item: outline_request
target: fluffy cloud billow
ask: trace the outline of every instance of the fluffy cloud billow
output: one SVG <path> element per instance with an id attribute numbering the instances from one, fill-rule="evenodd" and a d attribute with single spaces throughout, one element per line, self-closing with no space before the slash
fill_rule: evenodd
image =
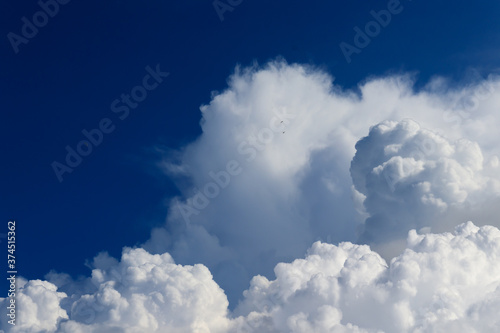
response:
<path id="1" fill-rule="evenodd" d="M 10 332 L 180 332 L 225 332 L 228 324 L 227 313 L 228 301 L 222 289 L 214 282 L 208 269 L 204 265 L 186 266 L 176 265 L 169 254 L 153 255 L 142 249 L 133 249 L 125 248 L 120 262 L 104 254 L 97 256 L 93 264 L 92 277 L 86 281 L 94 286 L 93 291 L 80 295 L 68 295 L 57 291 L 57 278 L 53 275 L 54 283 L 43 281 L 30 281 L 21 286 L 17 298 L 21 306 L 18 310 L 18 324 L 12 328 Z M 61 289 L 67 287 L 62 284 Z M 2 325 L 6 328 L 11 325 Z"/>
<path id="2" fill-rule="evenodd" d="M 497 228 L 486 226 L 479 228 L 470 222 L 458 226 L 454 233 L 420 235 L 414 230 L 410 231 L 406 250 L 388 264 L 376 253 L 370 250 L 368 246 L 342 243 L 337 246 L 318 242 L 313 245 L 304 259 L 298 259 L 288 264 L 280 264 L 275 267 L 276 279 L 270 280 L 260 276 L 254 278 L 244 300 L 235 312 L 243 314 L 237 320 L 241 326 L 252 332 L 463 332 L 497 332 L 500 328 L 500 320 L 491 307 L 499 305 L 500 282 L 498 278 L 500 271 L 500 232 Z"/>
<path id="3" fill-rule="evenodd" d="M 419 90 L 414 88 L 414 77 L 407 75 L 370 78 L 351 91 L 334 84 L 333 77 L 316 68 L 275 61 L 262 67 L 236 68 L 223 92 L 214 92 L 211 102 L 201 107 L 201 136 L 195 141 L 177 150 L 163 149 L 159 165 L 177 184 L 182 195 L 171 199 L 165 225 L 153 230 L 150 238 L 140 248 L 125 248 L 119 260 L 101 253 L 92 261 L 92 275 L 75 280 L 63 273 L 48 273 L 46 280 L 18 281 L 18 325 L 11 327 L 2 316 L 0 328 L 9 332 L 388 332 L 499 332 L 498 312 L 500 308 L 500 238 L 498 208 L 500 203 L 499 136 L 500 80 L 494 76 L 452 86 L 438 77 Z"/>
<path id="4" fill-rule="evenodd" d="M 388 332 L 497 332 L 500 328 L 500 320 L 497 314 L 500 307 L 500 230 L 491 226 L 478 227 L 470 222 L 458 226 L 454 232 L 438 234 L 418 234 L 414 229 L 409 232 L 406 250 L 388 263 L 368 246 L 344 242 L 337 246 L 316 241 L 303 259 L 297 259 L 290 263 L 280 263 L 274 268 L 275 278 L 271 280 L 259 275 L 253 278 L 243 300 L 233 312 L 229 312 L 227 298 L 204 265 L 184 266 L 175 264 L 169 254 L 153 255 L 141 249 L 125 249 L 120 262 L 101 254 L 94 262 L 95 267 L 89 280 L 96 286 L 94 292 L 74 298 L 58 291 L 56 285 L 46 281 L 22 281 L 18 298 L 21 305 L 18 325 L 12 327 L 2 324 L 10 332 L 212 332 Z"/>
<path id="5" fill-rule="evenodd" d="M 365 221 L 360 239 L 362 243 L 372 243 L 382 247 L 392 245 L 399 239 L 403 241 L 409 229 L 437 230 L 441 231 L 447 227 L 444 222 L 450 209 L 457 211 L 471 210 L 471 206 L 476 205 L 486 198 L 497 197 L 500 191 L 500 183 L 498 179 L 487 176 L 483 171 L 484 159 L 480 148 L 477 143 L 462 139 L 453 143 L 433 132 L 422 128 L 413 120 L 404 120 L 400 122 L 386 121 L 371 128 L 369 135 L 356 144 L 357 152 L 351 164 L 351 173 L 355 189 L 365 197 L 364 206 L 370 217 Z"/>

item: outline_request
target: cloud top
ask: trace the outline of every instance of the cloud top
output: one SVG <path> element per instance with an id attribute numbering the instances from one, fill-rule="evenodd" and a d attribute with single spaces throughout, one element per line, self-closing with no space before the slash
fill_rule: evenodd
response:
<path id="1" fill-rule="evenodd" d="M 369 215 L 365 223 L 360 239 L 362 243 L 368 242 L 377 244 L 390 242 L 405 236 L 410 229 L 440 230 L 448 212 L 452 209 L 457 210 L 466 210 L 489 197 L 498 197 L 500 185 L 498 177 L 490 177 L 483 173 L 484 158 L 478 143 L 463 139 L 453 142 L 432 131 L 422 128 L 414 120 L 406 119 L 399 122 L 386 121 L 372 127 L 368 135 L 356 144 L 356 153 L 351 163 L 350 169 L 354 187 L 364 196 L 364 207 Z"/>

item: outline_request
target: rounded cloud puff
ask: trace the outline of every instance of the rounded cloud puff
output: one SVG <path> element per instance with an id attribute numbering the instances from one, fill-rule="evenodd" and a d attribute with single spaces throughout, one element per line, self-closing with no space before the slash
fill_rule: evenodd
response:
<path id="1" fill-rule="evenodd" d="M 254 277 L 249 290 L 245 292 L 245 299 L 235 311 L 242 316 L 236 319 L 242 331 L 253 332 L 414 332 L 497 332 L 500 328 L 500 319 L 490 307 L 499 305 L 498 297 L 500 290 L 500 230 L 491 226 L 477 227 L 469 222 L 458 227 L 454 233 L 419 235 L 414 229 L 409 233 L 407 249 L 387 265 L 383 259 L 365 245 L 342 243 L 338 246 L 317 242 L 310 249 L 305 259 L 298 259 L 288 264 L 280 264 L 275 267 L 276 279 L 271 281 L 261 276 Z"/>
<path id="2" fill-rule="evenodd" d="M 164 332 L 168 329 L 173 332 L 219 332 L 226 324 L 227 299 L 220 287 L 214 282 L 208 269 L 202 265 L 186 266 L 176 265 L 169 254 L 157 255 L 152 255 L 142 249 L 129 249 L 125 248 L 120 263 L 109 265 L 106 260 L 100 259 L 92 273 L 92 282 L 97 286 L 97 291 L 91 295 L 84 295 L 72 305 L 70 318 L 76 321 L 91 322 L 92 327 L 96 326 L 100 329 L 126 328 L 126 332 Z M 82 311 L 88 313 L 87 318 L 81 318 Z M 61 328 L 72 327 L 73 323 L 66 324 Z"/>
<path id="3" fill-rule="evenodd" d="M 399 122 L 385 121 L 371 128 L 368 136 L 360 140 L 356 145 L 357 152 L 352 161 L 350 170 L 354 186 L 364 197 L 364 206 L 369 216 L 365 222 L 360 239 L 361 243 L 386 244 L 405 236 L 409 229 L 439 229 L 449 209 L 463 209 L 475 204 L 482 199 L 498 195 L 498 191 L 492 191 L 499 183 L 498 179 L 492 178 L 483 174 L 483 155 L 477 143 L 462 139 L 452 143 L 445 138 L 429 130 L 423 129 L 413 120 L 407 119 Z"/>
<path id="4" fill-rule="evenodd" d="M 47 332 L 55 332 L 60 321 L 68 318 L 67 313 L 60 306 L 60 301 L 67 296 L 65 293 L 57 291 L 57 287 L 53 284 L 47 281 L 35 280 L 27 281 L 19 277 L 16 281 L 16 286 L 18 290 L 16 294 L 15 301 L 16 309 L 15 318 L 3 315 L 0 319 L 1 327 L 10 332 L 30 333 Z M 0 307 L 4 309 L 11 305 L 10 298 L 0 299 Z M 15 319 L 15 327 L 8 323 L 11 319 Z"/>

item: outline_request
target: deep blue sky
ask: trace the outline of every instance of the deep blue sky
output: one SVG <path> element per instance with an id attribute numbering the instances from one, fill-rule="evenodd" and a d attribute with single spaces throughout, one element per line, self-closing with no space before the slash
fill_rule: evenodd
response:
<path id="1" fill-rule="evenodd" d="M 224 89 L 227 78 L 237 64 L 249 65 L 255 60 L 262 64 L 281 55 L 289 62 L 306 63 L 321 67 L 336 77 L 336 83 L 351 88 L 368 76 L 403 71 L 417 71 L 420 85 L 434 75 L 444 75 L 460 81 L 468 68 L 479 68 L 487 72 L 500 66 L 500 1 L 402 1 L 403 11 L 392 17 L 392 21 L 348 64 L 339 48 L 341 42 L 353 43 L 355 25 L 362 28 L 372 18 L 369 11 L 387 9 L 387 1 L 244 1 L 220 20 L 210 1 L 116 1 L 72 1 L 59 7 L 59 11 L 26 45 L 21 44 L 16 55 L 7 37 L 8 32 L 21 33 L 23 15 L 30 20 L 40 8 L 36 1 L 4 1 L 1 12 L 1 102 L 2 116 L 0 145 L 3 159 L 1 164 L 0 231 L 5 233 L 8 219 L 17 220 L 17 259 L 19 274 L 30 279 L 41 278 L 51 269 L 76 275 L 90 273 L 84 262 L 104 250 L 118 257 L 123 246 L 134 246 L 147 240 L 151 228 L 165 222 L 167 199 L 177 193 L 174 184 L 155 167 L 158 157 L 152 150 L 157 145 L 175 149 L 195 139 L 199 133 L 200 105 L 209 102 L 211 91 Z M 63 183 L 59 182 L 50 165 L 54 160 L 64 162 L 66 145 L 73 147 L 84 138 L 81 131 L 96 128 L 100 120 L 108 117 L 116 127 L 71 174 L 65 174 Z M 143 81 L 146 66 L 157 67 L 171 74 L 122 122 L 110 109 L 111 102 Z M 0 296 L 6 294 L 6 288 L 1 288 Z M 2 258 L 1 267 L 4 272 L 5 262 Z"/>

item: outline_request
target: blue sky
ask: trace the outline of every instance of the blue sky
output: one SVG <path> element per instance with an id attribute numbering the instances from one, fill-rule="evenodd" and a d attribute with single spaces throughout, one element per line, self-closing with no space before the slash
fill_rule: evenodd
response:
<path id="1" fill-rule="evenodd" d="M 0 89 L 4 119 L 1 123 L 2 176 L 0 214 L 6 226 L 8 219 L 17 220 L 17 262 L 20 274 L 28 280 L 42 278 L 51 270 L 67 273 L 74 277 L 91 274 L 85 263 L 103 250 L 118 258 L 124 246 L 134 247 L 147 241 L 153 228 L 163 226 L 169 213 L 169 200 L 181 193 L 173 178 L 166 176 L 158 166 L 165 151 L 177 150 L 196 140 L 200 134 L 201 105 L 211 103 L 213 90 L 220 92 L 227 88 L 227 81 L 237 65 L 250 66 L 254 61 L 263 64 L 276 59 L 313 66 L 333 76 L 336 84 L 348 90 L 372 77 L 401 73 L 416 73 L 416 88 L 423 86 L 436 76 L 451 78 L 451 85 L 469 81 L 470 70 L 474 69 L 483 77 L 499 68 L 500 24 L 498 17 L 500 5 L 497 1 L 472 2 L 464 1 L 401 1 L 399 14 L 393 14 L 390 22 L 348 63 L 338 45 L 343 42 L 354 45 L 355 26 L 362 28 L 373 18 L 369 11 L 387 10 L 388 2 L 344 1 L 243 1 L 220 18 L 211 1 L 182 2 L 156 1 L 142 3 L 126 0 L 107 1 L 68 2 L 25 44 L 19 44 L 17 54 L 7 36 L 11 32 L 20 35 L 24 16 L 31 20 L 40 7 L 35 1 L 4 3 L 1 16 L 3 41 L 0 45 L 2 78 Z M 65 173 L 61 183 L 50 164 L 56 161 L 64 163 L 67 145 L 74 148 L 84 137 L 81 131 L 96 129 L 103 118 L 110 118 L 115 128 L 71 173 Z M 143 82 L 148 66 L 170 73 L 124 120 L 109 107 L 113 101 Z M 2 287 L 0 295 L 5 296 L 7 288 Z"/>

